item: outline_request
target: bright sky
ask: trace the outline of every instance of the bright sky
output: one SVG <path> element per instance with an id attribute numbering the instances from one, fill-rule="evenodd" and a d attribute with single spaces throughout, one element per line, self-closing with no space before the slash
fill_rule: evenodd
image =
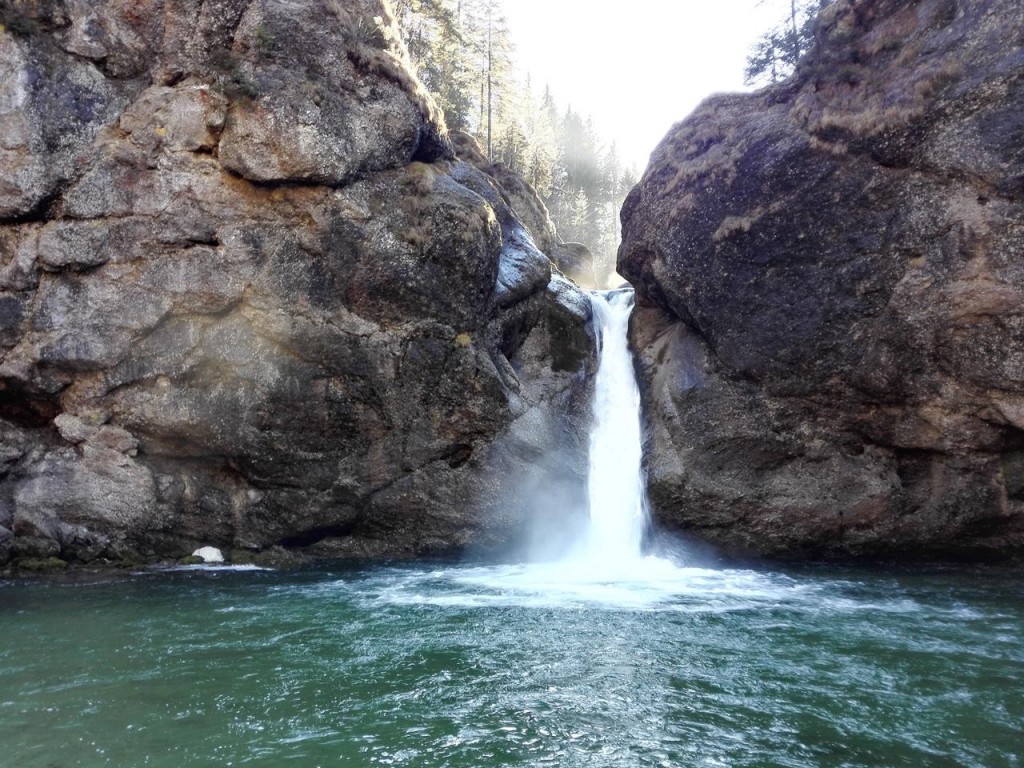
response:
<path id="1" fill-rule="evenodd" d="M 783 15 L 779 0 L 635 0 L 605 4 L 589 0 L 505 0 L 504 7 L 521 69 L 531 74 L 535 90 L 549 84 L 560 105 L 593 117 L 599 133 L 608 140 L 615 139 L 622 158 L 644 171 L 649 154 L 672 125 L 686 116 L 708 94 L 724 91 L 748 90 L 743 86 L 743 67 L 751 44 Z"/>

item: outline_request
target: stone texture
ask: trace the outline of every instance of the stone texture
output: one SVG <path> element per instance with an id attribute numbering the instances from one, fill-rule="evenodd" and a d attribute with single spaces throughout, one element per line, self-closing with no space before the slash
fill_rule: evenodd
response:
<path id="1" fill-rule="evenodd" d="M 234 34 L 232 73 L 247 98 L 239 99 L 231 111 L 220 144 L 220 162 L 227 169 L 253 181 L 304 181 L 338 185 L 364 174 L 406 163 L 414 158 L 429 161 L 451 152 L 439 134 L 432 103 L 402 63 L 397 27 L 385 21 L 386 11 L 369 3 L 295 3 L 284 0 L 265 0 L 249 4 Z"/>
<path id="2" fill-rule="evenodd" d="M 823 13 L 816 45 L 790 81 L 754 94 L 711 97 L 666 137 L 624 207 L 619 271 L 636 285 L 642 308 L 632 330 L 642 359 L 645 407 L 650 421 L 649 469 L 652 499 L 662 520 L 739 551 L 788 556 L 986 557 L 1021 553 L 1024 543 L 1024 501 L 1017 478 L 1023 439 L 1020 405 L 1024 396 L 1024 276 L 1019 259 L 1024 243 L 1024 144 L 1024 18 L 1011 0 L 958 3 L 953 0 L 838 0 Z"/>
<path id="3" fill-rule="evenodd" d="M 532 186 L 502 163 L 492 163 L 487 159 L 477 141 L 470 135 L 461 131 L 453 131 L 450 136 L 454 150 L 459 159 L 471 165 L 488 176 L 500 192 L 506 204 L 515 211 L 517 216 L 530 235 L 535 245 L 546 254 L 550 254 L 555 244 L 560 241 L 546 207 Z"/>
<path id="4" fill-rule="evenodd" d="M 22 3 L 12 3 L 12 13 L 25 21 L 23 27 L 37 31 L 28 37 L 11 29 L 0 33 L 0 163 L 4 171 L 0 184 L 0 219 L 33 216 L 74 172 L 76 158 L 92 141 L 100 130 L 114 120 L 143 84 L 126 72 L 116 79 L 107 77 L 96 60 L 106 58 L 95 45 L 89 54 L 80 54 L 82 35 L 70 30 L 67 35 L 44 34 L 52 25 L 66 24 L 69 17 L 65 3 Z M 96 13 L 87 2 L 66 4 L 88 16 Z"/>
<path id="5" fill-rule="evenodd" d="M 473 137 L 460 131 L 454 131 L 450 134 L 457 157 L 486 175 L 500 194 L 505 204 L 514 211 L 516 217 L 529 234 L 533 245 L 547 256 L 557 269 L 578 285 L 589 289 L 597 287 L 599 283 L 594 271 L 594 257 L 587 247 L 580 243 L 564 243 L 558 235 L 545 205 L 531 185 L 502 163 L 490 163 Z"/>
<path id="6" fill-rule="evenodd" d="M 551 253 L 553 261 L 563 273 L 579 285 L 590 288 L 597 288 L 600 283 L 595 271 L 595 261 L 592 253 L 586 245 L 581 243 L 566 243 L 562 242 L 555 245 Z"/>
<path id="7" fill-rule="evenodd" d="M 203 545 L 279 558 L 282 548 L 324 556 L 410 556 L 509 547 L 535 510 L 511 503 L 524 476 L 537 487 L 556 480 L 577 509 L 584 487 L 589 370 L 594 363 L 587 297 L 555 272 L 523 223 L 529 217 L 490 175 L 455 158 L 437 111 L 409 70 L 391 13 L 377 0 L 148 0 L 142 3 L 54 1 L 18 4 L 29 32 L 0 32 L 0 123 L 4 125 L 0 182 L 0 565 L 11 559 L 50 558 L 95 562 L 183 556 Z M 88 111 L 57 95 L 47 73 L 66 73 L 90 84 Z M 55 143 L 42 134 L 63 125 L 67 137 Z"/>

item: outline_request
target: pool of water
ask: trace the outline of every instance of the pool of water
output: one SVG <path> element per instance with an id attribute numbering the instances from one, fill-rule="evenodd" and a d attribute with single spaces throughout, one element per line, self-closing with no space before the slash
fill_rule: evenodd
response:
<path id="1" fill-rule="evenodd" d="M 0 765 L 22 768 L 81 766 L 221 767 L 226 766 L 452 766 L 621 766 L 998 767 L 1024 765 L 1024 592 L 1020 573 L 968 570 L 909 572 L 808 569 L 786 571 L 686 568 L 649 560 L 629 568 L 575 569 L 559 566 L 417 565 L 340 568 L 298 572 L 207 570 L 149 573 L 95 583 L 0 583 Z"/>

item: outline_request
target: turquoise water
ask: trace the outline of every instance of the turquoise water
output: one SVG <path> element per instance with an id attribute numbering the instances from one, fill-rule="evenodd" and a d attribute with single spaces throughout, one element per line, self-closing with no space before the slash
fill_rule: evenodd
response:
<path id="1" fill-rule="evenodd" d="M 951 570 L 912 574 L 825 570 L 781 572 L 658 567 L 632 577 L 568 574 L 555 568 L 422 565 L 294 572 L 202 571 L 142 574 L 104 583 L 0 584 L 0 765 L 21 768 L 80 766 L 303 766 L 728 766 L 1020 767 L 1024 762 L 1024 604 L 1020 574 Z"/>

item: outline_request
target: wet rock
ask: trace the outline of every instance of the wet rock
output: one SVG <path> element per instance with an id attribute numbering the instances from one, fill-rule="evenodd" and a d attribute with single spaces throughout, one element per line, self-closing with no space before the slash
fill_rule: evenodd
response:
<path id="1" fill-rule="evenodd" d="M 60 544 L 52 538 L 27 535 L 23 534 L 19 535 L 15 531 L 15 537 L 11 540 L 9 548 L 9 555 L 17 566 L 24 562 L 28 562 L 31 570 L 31 561 L 42 560 L 56 559 L 60 551 Z M 57 567 L 62 568 L 66 566 L 66 561 L 61 561 L 65 564 Z"/>
<path id="2" fill-rule="evenodd" d="M 47 557 L 26 557 L 19 559 L 16 563 L 16 567 L 21 571 L 29 573 L 58 573 L 68 568 L 68 562 L 54 556 Z"/>
<path id="3" fill-rule="evenodd" d="M 492 178 L 475 167 L 466 163 L 459 163 L 453 169 L 453 177 L 485 200 L 493 211 L 500 226 L 502 242 L 494 292 L 498 305 L 505 306 L 518 301 L 546 286 L 551 278 L 551 262 L 538 248 L 517 214 L 508 204 L 502 189 Z"/>
<path id="4" fill-rule="evenodd" d="M 1024 274 L 1018 266 L 1024 210 L 1020 197 L 1024 158 L 1017 140 L 1024 101 L 1020 47 L 1024 21 L 1009 0 L 960 5 L 945 1 L 839 0 L 823 12 L 817 43 L 792 80 L 754 94 L 711 97 L 666 137 L 624 207 L 619 271 L 635 284 L 642 307 L 632 326 L 642 361 L 645 410 L 650 420 L 649 465 L 651 496 L 663 521 L 737 549 L 783 556 L 990 557 L 1024 550 L 1024 509 L 1004 470 L 1019 452 L 1024 350 L 1020 313 Z"/>
<path id="5" fill-rule="evenodd" d="M 309 563 L 312 559 L 293 548 L 289 550 L 282 546 L 274 546 L 264 550 L 244 549 L 234 549 L 230 551 L 228 559 L 232 564 L 253 566 L 261 568 L 280 569 L 296 568 Z M 329 558 L 331 555 L 322 555 L 321 559 Z"/>
<path id="6" fill-rule="evenodd" d="M 498 215 L 501 222 L 506 245 L 499 274 L 499 294 L 517 300 L 523 292 L 511 286 L 522 285 L 528 292 L 546 284 L 551 265 L 578 285 L 588 289 L 597 287 L 601 282 L 595 274 L 594 256 L 582 243 L 563 243 L 558 235 L 542 200 L 528 183 L 502 163 L 490 163 L 473 137 L 461 131 L 451 133 L 453 147 L 459 159 L 480 173 L 471 178 L 466 170 L 457 171 L 456 176 L 488 200 Z"/>

